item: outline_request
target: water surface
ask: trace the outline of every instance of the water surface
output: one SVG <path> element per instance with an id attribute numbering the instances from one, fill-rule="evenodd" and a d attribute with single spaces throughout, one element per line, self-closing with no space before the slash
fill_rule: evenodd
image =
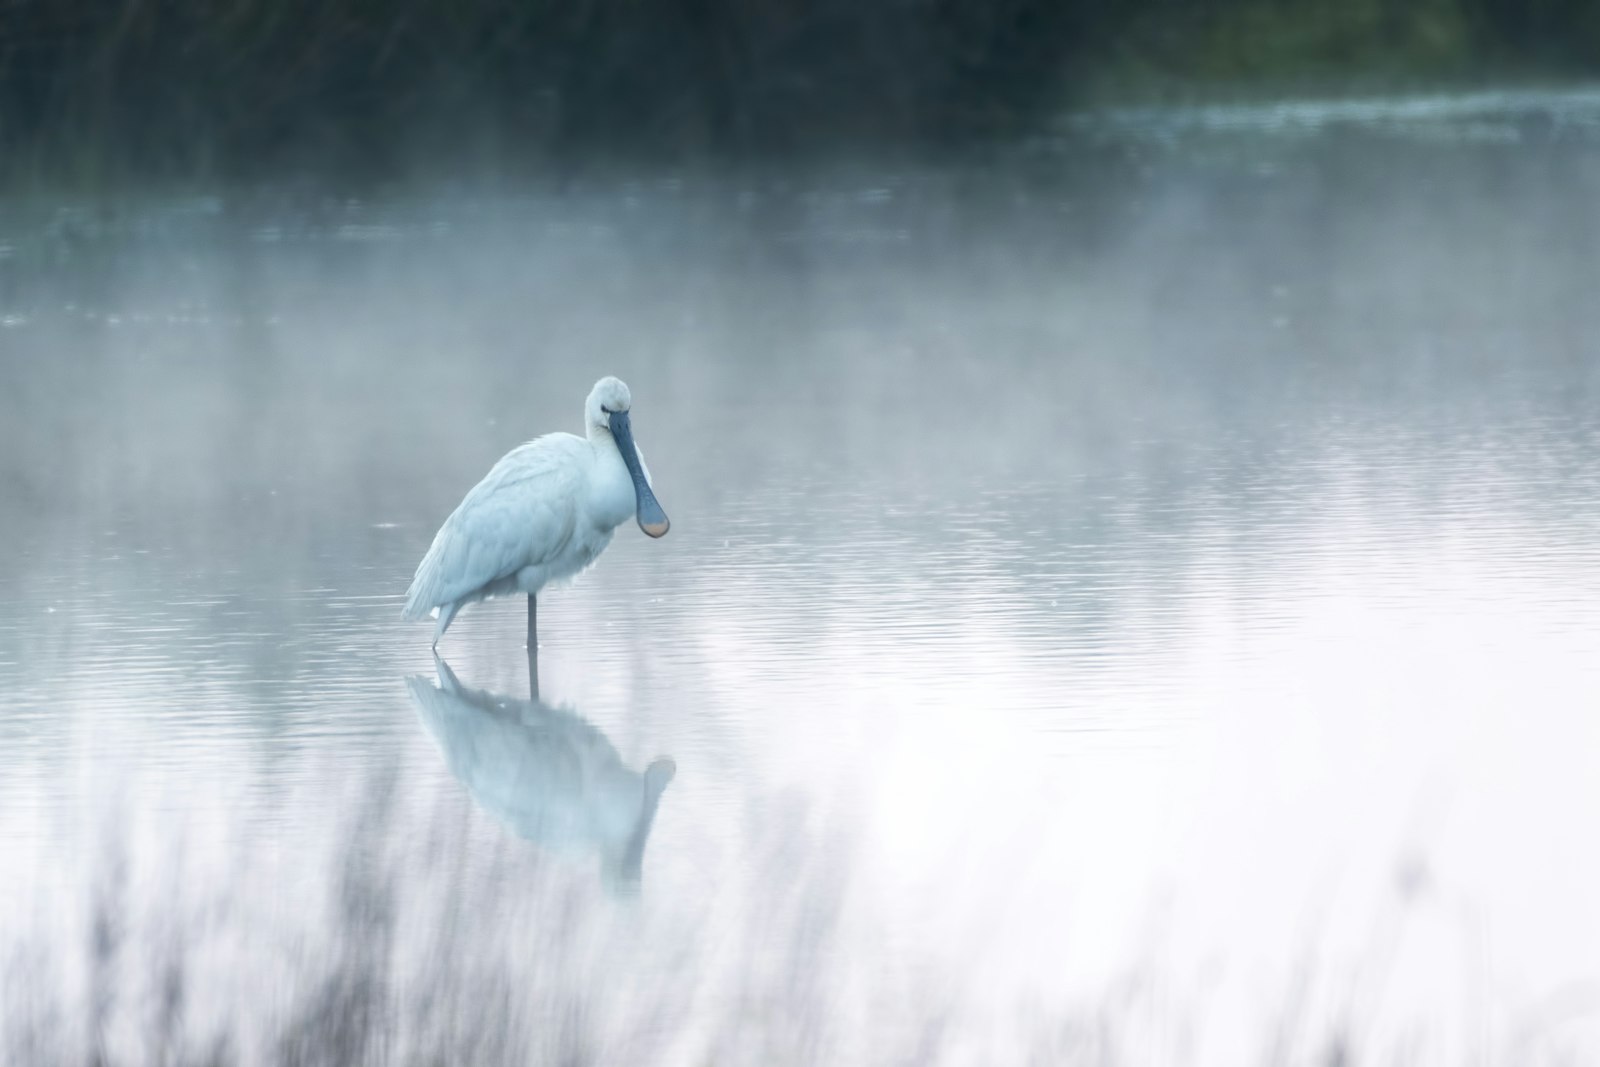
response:
<path id="1" fill-rule="evenodd" d="M 1592 100 L 1511 101 L 1270 123 L 1133 116 L 960 164 L 742 176 L 678 174 L 561 188 L 436 191 L 362 201 L 280 189 L 90 208 L 13 203 L 0 216 L 0 694 L 0 931 L 7 985 L 0 1043 L 38 1062 L 80 1062 L 91 1045 L 134 1063 L 159 1039 L 245 1061 L 1038 1062 L 1570 1062 L 1600 1053 L 1600 865 L 1590 844 L 1600 797 L 1600 313 L 1594 300 L 1600 163 Z M 657 544 L 625 526 L 595 570 L 541 601 L 540 702 L 529 701 L 519 603 L 469 608 L 431 659 L 428 627 L 398 620 L 408 577 L 440 521 L 499 454 L 539 431 L 579 428 L 584 393 L 602 373 L 622 375 L 672 533 Z M 650 765 L 663 756 L 676 768 L 638 842 L 638 878 L 618 877 Z"/>

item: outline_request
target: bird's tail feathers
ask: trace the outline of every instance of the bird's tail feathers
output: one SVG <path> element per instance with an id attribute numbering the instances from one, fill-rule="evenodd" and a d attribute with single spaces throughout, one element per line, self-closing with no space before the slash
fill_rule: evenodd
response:
<path id="1" fill-rule="evenodd" d="M 431 549 L 419 565 L 408 591 L 406 601 L 402 613 L 402 619 L 419 620 L 434 616 L 437 612 L 434 595 L 436 582 L 437 561 L 435 552 Z"/>

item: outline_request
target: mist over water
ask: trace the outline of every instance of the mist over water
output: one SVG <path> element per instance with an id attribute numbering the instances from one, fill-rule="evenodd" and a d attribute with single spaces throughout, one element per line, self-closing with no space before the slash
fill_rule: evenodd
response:
<path id="1" fill-rule="evenodd" d="M 1418 113 L 1404 102 L 1330 120 L 1114 118 L 985 156 L 918 166 L 642 175 L 523 190 L 435 189 L 357 201 L 289 187 L 88 207 L 12 203 L 0 221 L 0 750 L 0 870 L 0 966 L 8 976 L 0 1046 L 75 1063 L 97 1044 L 128 1063 L 155 1033 L 196 1062 L 216 1048 L 244 1062 L 1580 1062 L 1600 1052 L 1600 865 L 1589 845 L 1600 800 L 1600 314 L 1592 295 L 1600 246 L 1600 123 L 1587 96 Z M 629 525 L 575 587 L 541 596 L 540 702 L 528 702 L 520 601 L 468 608 L 439 647 L 462 687 L 504 699 L 449 706 L 424 626 L 398 620 L 405 585 L 439 523 L 497 457 L 538 432 L 579 429 L 583 396 L 607 372 L 632 387 L 634 428 L 673 531 L 651 543 Z M 631 889 L 606 868 L 637 825 L 627 800 L 658 756 L 673 760 Z M 486 788 L 447 736 L 498 762 Z"/>

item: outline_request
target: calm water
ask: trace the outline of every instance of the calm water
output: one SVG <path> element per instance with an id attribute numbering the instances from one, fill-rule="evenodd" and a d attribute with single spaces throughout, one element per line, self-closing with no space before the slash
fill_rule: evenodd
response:
<path id="1" fill-rule="evenodd" d="M 1581 1062 L 1600 1053 L 1600 361 L 1600 103 L 1578 97 L 1302 119 L 1243 109 L 1228 123 L 1125 116 L 959 166 L 712 178 L 691 174 L 508 194 L 469 190 L 351 202 L 282 189 L 88 209 L 31 203 L 0 211 L 0 810 L 0 1047 L 16 1062 L 187 1062 L 211 1054 L 244 1062 L 962 1063 Z M 593 572 L 541 601 L 540 703 L 529 701 L 519 602 L 469 608 L 431 659 L 428 628 L 397 619 L 410 574 L 440 521 L 497 456 L 535 432 L 579 428 L 583 395 L 603 372 L 629 381 L 637 434 L 674 527 L 659 543 L 626 526 Z M 658 756 L 676 763 L 651 824 L 641 797 Z"/>

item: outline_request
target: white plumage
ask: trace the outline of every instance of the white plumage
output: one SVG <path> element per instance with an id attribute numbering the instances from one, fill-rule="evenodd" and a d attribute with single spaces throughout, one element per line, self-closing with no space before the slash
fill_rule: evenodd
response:
<path id="1" fill-rule="evenodd" d="M 437 612 L 435 647 L 461 607 L 488 598 L 526 592 L 532 599 L 544 585 L 573 577 L 592 563 L 610 542 L 614 529 L 632 515 L 652 538 L 665 535 L 670 523 L 654 497 L 647 471 L 632 439 L 629 390 L 620 380 L 608 376 L 595 384 L 585 404 L 586 434 L 551 433 L 528 442 L 506 454 L 468 494 L 441 527 L 416 572 L 407 596 L 403 617 L 416 620 Z M 530 602 L 530 650 L 535 643 Z"/>

